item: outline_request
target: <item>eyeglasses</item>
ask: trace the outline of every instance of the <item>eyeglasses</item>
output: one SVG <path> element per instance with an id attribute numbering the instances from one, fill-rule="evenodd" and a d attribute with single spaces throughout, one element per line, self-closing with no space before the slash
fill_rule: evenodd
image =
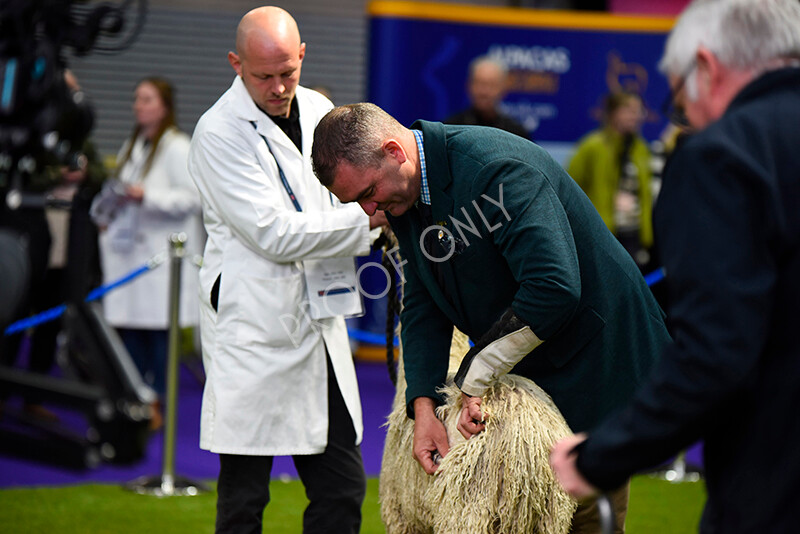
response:
<path id="1" fill-rule="evenodd" d="M 696 62 L 692 61 L 688 68 L 680 78 L 675 87 L 670 89 L 666 98 L 661 107 L 661 111 L 662 115 L 667 117 L 671 122 L 677 126 L 685 128 L 690 127 L 691 125 L 686 115 L 684 107 L 676 104 L 676 97 L 683 89 L 686 83 L 688 77 L 696 67 Z"/>

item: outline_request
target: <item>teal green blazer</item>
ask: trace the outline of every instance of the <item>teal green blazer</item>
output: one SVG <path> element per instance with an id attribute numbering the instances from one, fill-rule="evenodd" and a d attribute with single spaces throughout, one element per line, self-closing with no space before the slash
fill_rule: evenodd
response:
<path id="1" fill-rule="evenodd" d="M 446 380 L 452 329 L 454 325 L 476 341 L 510 308 L 545 342 L 516 365 L 512 372 L 530 378 L 549 393 L 575 432 L 591 429 L 612 410 L 626 402 L 646 376 L 669 338 L 662 312 L 631 258 L 614 238 L 582 190 L 549 154 L 534 143 L 496 129 L 473 126 L 452 126 L 418 120 L 412 127 L 422 131 L 431 203 L 434 236 L 442 236 L 446 254 L 433 255 L 422 250 L 419 239 L 427 227 L 416 208 L 390 220 L 404 261 L 402 339 L 409 414 L 412 400 L 422 395 L 441 401 L 436 389 Z M 435 262 L 440 270 L 441 285 L 432 270 Z"/>

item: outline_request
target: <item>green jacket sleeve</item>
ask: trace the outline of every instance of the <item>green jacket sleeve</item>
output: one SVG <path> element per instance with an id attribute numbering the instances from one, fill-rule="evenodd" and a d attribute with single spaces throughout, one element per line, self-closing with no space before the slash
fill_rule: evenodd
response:
<path id="1" fill-rule="evenodd" d="M 511 306 L 517 316 L 527 323 L 538 337 L 546 342 L 573 316 L 580 300 L 581 291 L 580 272 L 572 231 L 564 208 L 550 181 L 538 168 L 518 160 L 498 160 L 484 167 L 476 180 L 472 199 L 483 195 L 495 201 L 485 203 L 485 214 L 492 227 L 499 226 L 491 234 L 492 240 L 506 261 L 519 287 Z"/>
<path id="2" fill-rule="evenodd" d="M 433 398 L 438 404 L 443 401 L 436 389 L 444 384 L 447 376 L 453 328 L 452 322 L 443 314 L 432 300 L 412 267 L 407 266 L 403 273 L 405 280 L 403 287 L 403 309 L 400 316 L 402 326 L 401 339 L 403 350 L 403 362 L 407 384 L 406 391 L 407 412 L 409 417 L 414 418 L 412 404 L 414 399 L 421 396 Z"/>

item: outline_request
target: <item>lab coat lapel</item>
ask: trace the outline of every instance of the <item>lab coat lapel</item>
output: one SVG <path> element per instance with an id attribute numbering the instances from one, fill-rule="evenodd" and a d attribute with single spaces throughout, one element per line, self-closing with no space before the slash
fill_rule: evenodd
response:
<path id="1" fill-rule="evenodd" d="M 236 77 L 232 87 L 238 94 L 234 101 L 238 103 L 235 111 L 238 117 L 256 125 L 255 131 L 259 136 L 259 147 L 258 152 L 262 166 L 272 174 L 276 180 L 280 180 L 276 165 L 280 166 L 301 207 L 307 203 L 307 189 L 303 178 L 306 164 L 300 152 L 288 136 L 264 113 L 254 103 L 240 77 Z M 304 141 L 307 134 L 306 126 L 303 122 L 302 103 L 298 100 L 301 111 L 301 125 Z M 294 209 L 286 194 L 287 205 Z M 265 138 L 269 144 L 269 150 L 264 140 Z M 313 133 L 313 123 L 310 127 Z"/>

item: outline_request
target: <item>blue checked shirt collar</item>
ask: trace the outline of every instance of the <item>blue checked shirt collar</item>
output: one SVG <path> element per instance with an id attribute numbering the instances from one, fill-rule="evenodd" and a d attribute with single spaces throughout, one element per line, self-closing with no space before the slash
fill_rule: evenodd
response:
<path id="1" fill-rule="evenodd" d="M 423 142 L 423 133 L 419 130 L 411 130 L 414 134 L 419 153 L 421 172 L 421 189 L 420 200 L 427 205 L 431 205 L 430 192 L 428 184 Z"/>

